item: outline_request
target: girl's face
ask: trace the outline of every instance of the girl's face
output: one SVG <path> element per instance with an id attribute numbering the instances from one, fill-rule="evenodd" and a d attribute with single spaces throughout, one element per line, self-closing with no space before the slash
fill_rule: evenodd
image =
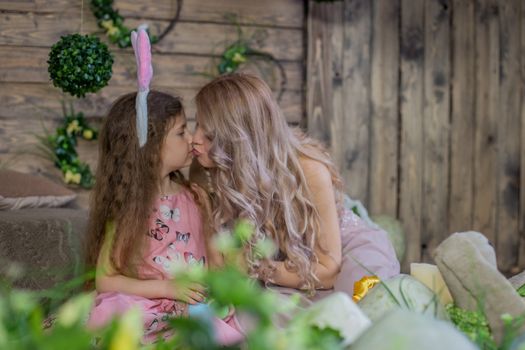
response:
<path id="1" fill-rule="evenodd" d="M 187 128 L 185 116 L 178 116 L 174 124 L 168 132 L 161 150 L 161 154 L 162 170 L 164 175 L 188 166 L 191 164 L 192 156 L 192 137 Z"/>
<path id="2" fill-rule="evenodd" d="M 210 168 L 215 167 L 215 163 L 213 161 L 209 156 L 209 151 L 211 147 L 211 141 L 206 135 L 204 130 L 197 121 L 193 141 L 193 154 L 201 165 L 206 168 Z"/>

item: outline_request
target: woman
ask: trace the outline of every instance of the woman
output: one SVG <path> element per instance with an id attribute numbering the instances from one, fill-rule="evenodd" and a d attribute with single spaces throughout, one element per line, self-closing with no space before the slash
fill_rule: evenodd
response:
<path id="1" fill-rule="evenodd" d="M 288 126 L 267 84 L 257 77 L 244 74 L 231 74 L 216 78 L 201 89 L 196 96 L 196 114 L 197 124 L 193 141 L 194 156 L 209 173 L 209 188 L 213 193 L 213 223 L 215 230 L 232 227 L 236 219 L 245 217 L 255 225 L 255 235 L 245 255 L 251 275 L 284 293 L 302 290 L 315 299 L 339 289 L 352 296 L 355 282 L 365 276 L 376 275 L 383 280 L 399 273 L 399 265 L 393 248 L 385 232 L 368 226 L 357 216 L 342 206 L 342 182 L 327 152 L 315 141 Z M 254 242 L 268 237 L 273 239 L 279 250 L 273 259 L 258 261 L 250 258 Z"/>

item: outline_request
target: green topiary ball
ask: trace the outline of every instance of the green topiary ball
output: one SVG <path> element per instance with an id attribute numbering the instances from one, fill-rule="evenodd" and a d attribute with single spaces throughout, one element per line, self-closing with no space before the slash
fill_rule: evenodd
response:
<path id="1" fill-rule="evenodd" d="M 113 58 L 106 45 L 99 40 L 96 36 L 75 34 L 64 36 L 56 43 L 52 46 L 47 63 L 48 63 L 48 71 L 55 87 L 60 87 L 63 91 L 77 97 L 84 97 L 86 93 L 92 93 L 97 91 L 106 86 L 112 75 L 112 70 Z"/>

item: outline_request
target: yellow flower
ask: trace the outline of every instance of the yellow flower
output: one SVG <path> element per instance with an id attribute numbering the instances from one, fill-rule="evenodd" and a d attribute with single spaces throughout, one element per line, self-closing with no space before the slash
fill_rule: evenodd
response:
<path id="1" fill-rule="evenodd" d="M 83 138 L 87 140 L 91 140 L 93 137 L 93 131 L 88 129 L 87 129 L 83 131 Z"/>
<path id="2" fill-rule="evenodd" d="M 94 293 L 83 293 L 67 301 L 59 310 L 57 314 L 57 322 L 66 327 L 70 327 L 77 323 L 77 322 L 81 322 L 87 319 L 89 312 L 90 312 L 94 297 Z"/>
<path id="3" fill-rule="evenodd" d="M 237 52 L 237 53 L 234 54 L 233 59 L 232 57 L 233 62 L 238 63 L 242 63 L 246 61 L 246 57 L 241 54 Z"/>
<path id="4" fill-rule="evenodd" d="M 73 179 L 72 179 L 75 184 L 80 184 L 81 182 L 82 177 L 80 173 L 76 173 L 75 175 L 74 173 Z"/>
<path id="5" fill-rule="evenodd" d="M 64 176 L 64 182 L 70 184 L 68 183 L 80 184 L 81 180 L 81 174 L 79 173 L 73 173 L 72 171 L 68 170 L 67 170 Z"/>
<path id="6" fill-rule="evenodd" d="M 79 131 L 80 129 L 79 125 L 78 120 L 74 120 L 70 123 L 69 123 L 66 130 L 69 135 L 73 134 L 75 132 Z"/>
<path id="7" fill-rule="evenodd" d="M 119 28 L 115 27 L 114 27 L 107 29 L 107 33 L 109 36 L 118 35 L 120 32 Z"/>
<path id="8" fill-rule="evenodd" d="M 101 22 L 101 26 L 106 29 L 109 30 L 109 29 L 114 27 L 113 22 L 113 20 L 106 20 Z"/>
<path id="9" fill-rule="evenodd" d="M 143 325 L 141 311 L 135 307 L 126 312 L 119 321 L 118 327 L 116 332 L 111 340 L 109 350 L 135 350 L 139 349 L 141 339 L 143 332 Z"/>
<path id="10" fill-rule="evenodd" d="M 107 20 L 101 22 L 101 26 L 106 29 L 106 33 L 111 36 L 115 34 L 119 34 L 120 31 L 118 27 L 115 26 L 113 20 Z"/>

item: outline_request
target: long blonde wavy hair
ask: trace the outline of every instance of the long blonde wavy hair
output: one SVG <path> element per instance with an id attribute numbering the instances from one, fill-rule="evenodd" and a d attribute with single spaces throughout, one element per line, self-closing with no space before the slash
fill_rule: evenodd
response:
<path id="1" fill-rule="evenodd" d="M 255 228 L 254 240 L 248 246 L 246 257 L 250 267 L 256 268 L 258 263 L 252 258 L 254 245 L 257 240 L 267 237 L 272 238 L 279 248 L 278 259 L 286 261 L 286 268 L 297 273 L 303 279 L 303 288 L 313 290 L 317 280 L 314 273 L 314 265 L 317 261 L 314 247 L 319 247 L 320 221 L 318 212 L 313 203 L 300 162 L 301 158 L 313 159 L 325 165 L 331 173 L 335 191 L 342 189 L 341 179 L 327 152 L 320 143 L 289 127 L 268 85 L 261 79 L 252 75 L 235 73 L 218 77 L 203 87 L 196 95 L 197 121 L 211 141 L 209 156 L 217 166 L 211 169 L 216 196 L 213 215 L 214 226 L 217 231 L 224 225 L 231 226 L 240 217 L 252 222 Z"/>

